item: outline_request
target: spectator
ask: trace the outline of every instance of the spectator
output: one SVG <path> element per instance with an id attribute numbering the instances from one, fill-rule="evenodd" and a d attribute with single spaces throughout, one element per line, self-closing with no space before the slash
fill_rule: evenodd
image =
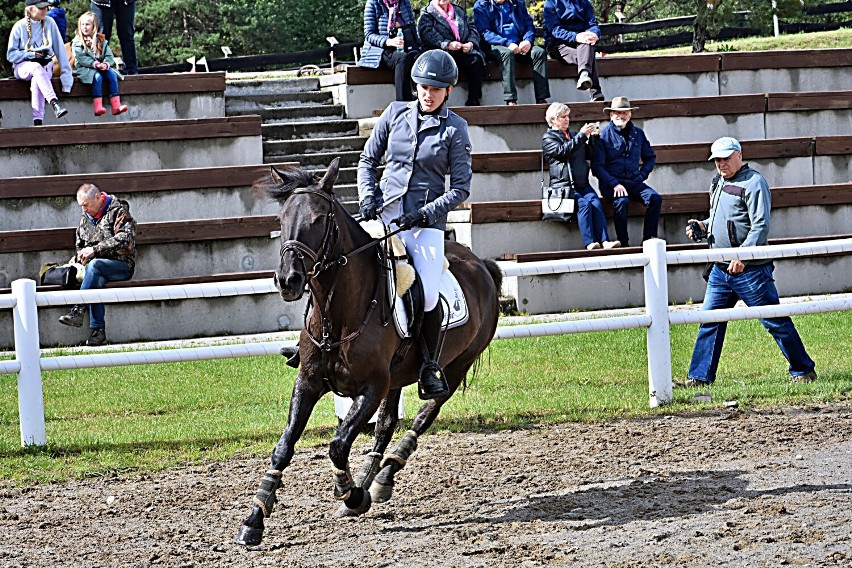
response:
<path id="1" fill-rule="evenodd" d="M 544 133 L 542 140 L 542 148 L 544 159 L 550 163 L 550 183 L 552 188 L 568 190 L 572 188 L 577 201 L 577 220 L 584 246 L 589 250 L 618 248 L 621 244 L 617 241 L 609 241 L 605 217 L 602 204 L 594 189 L 589 186 L 589 167 L 587 161 L 590 155 L 590 137 L 596 134 L 596 125 L 588 122 L 577 132 L 569 130 L 570 110 L 568 106 L 562 103 L 551 103 L 546 112 L 546 119 L 550 129 Z"/>
<path id="2" fill-rule="evenodd" d="M 360 157 L 357 176 L 361 215 L 363 219 L 380 219 L 387 224 L 395 224 L 403 231 L 399 234 L 412 260 L 423 287 L 424 313 L 421 332 L 427 348 L 423 354 L 424 362 L 419 374 L 419 394 L 422 399 L 446 398 L 450 392 L 439 364 L 443 310 L 439 300 L 439 287 L 444 260 L 444 234 L 448 212 L 460 204 L 469 196 L 472 173 L 471 148 L 466 121 L 447 109 L 446 102 L 458 76 L 458 69 L 453 59 L 445 50 L 431 50 L 422 54 L 415 63 L 411 78 L 417 85 L 418 101 L 404 104 L 395 102 L 386 108 L 376 125 Z M 383 161 L 387 162 L 380 180 L 376 178 Z M 448 186 L 445 180 L 448 172 L 450 177 Z"/>
<path id="3" fill-rule="evenodd" d="M 64 43 L 67 42 L 67 23 L 65 10 L 60 5 L 60 0 L 49 0 L 50 11 L 49 9 L 46 16 L 50 17 L 56 23 Z"/>
<path id="4" fill-rule="evenodd" d="M 468 81 L 468 97 L 465 106 L 479 106 L 481 102 L 485 57 L 480 48 L 480 35 L 468 18 L 463 8 L 446 0 L 434 0 L 422 11 L 418 24 L 419 36 L 426 49 L 439 49 L 449 52 L 459 67 L 465 71 Z"/>
<path id="5" fill-rule="evenodd" d="M 647 208 L 644 219 L 643 240 L 657 237 L 662 198 L 656 191 L 645 183 L 655 166 L 656 156 L 643 131 L 631 122 L 632 112 L 638 107 L 632 107 L 627 97 L 615 97 L 612 102 L 612 106 L 603 109 L 609 113 L 610 121 L 601 131 L 600 138 L 592 157 L 592 171 L 599 181 L 599 189 L 603 197 L 613 203 L 616 238 L 624 246 L 629 246 L 627 223 L 629 200 L 641 201 Z"/>
<path id="6" fill-rule="evenodd" d="M 123 60 L 125 68 L 125 75 L 138 75 L 138 65 L 135 41 L 135 18 L 136 0 L 90 0 L 90 8 L 95 14 L 100 25 L 99 32 L 104 34 L 106 40 L 110 40 L 113 26 L 113 20 L 115 20 Z"/>
<path id="7" fill-rule="evenodd" d="M 543 48 L 533 45 L 535 32 L 533 21 L 527 10 L 524 0 L 477 0 L 474 6 L 474 21 L 477 29 L 482 37 L 484 51 L 490 54 L 491 58 L 500 64 L 501 69 L 504 99 L 508 105 L 516 105 L 518 98 L 515 77 L 516 60 L 520 59 L 531 63 L 533 70 L 533 78 L 535 98 L 536 103 L 546 103 L 550 95 L 547 73 L 547 54 Z"/>
<path id="8" fill-rule="evenodd" d="M 385 68 L 393 70 L 395 75 L 396 101 L 414 101 L 413 85 L 410 76 L 412 66 L 419 53 L 419 43 L 416 32 L 414 12 L 410 0 L 367 0 L 364 11 L 364 46 L 357 65 L 367 68 Z"/>
<path id="9" fill-rule="evenodd" d="M 771 195 L 768 183 L 762 175 L 743 162 L 740 142 L 730 137 L 723 137 L 712 143 L 710 160 L 714 160 L 718 173 L 711 184 L 709 217 L 701 221 L 690 219 L 686 231 L 687 236 L 697 241 L 706 237 L 711 248 L 733 248 L 767 245 L 770 224 Z M 701 311 L 732 308 L 740 298 L 747 306 L 779 305 L 779 299 L 773 277 L 774 266 L 771 260 L 742 260 L 734 259 L 729 262 L 712 264 Z M 685 386 L 707 386 L 715 380 L 728 322 L 702 323 L 698 333 Z M 817 379 L 814 362 L 808 355 L 792 320 L 788 316 L 758 320 L 774 338 L 789 363 L 790 381 L 798 383 L 808 383 Z"/>
<path id="10" fill-rule="evenodd" d="M 596 65 L 596 46 L 601 34 L 590 0 L 545 0 L 543 10 L 545 45 L 550 56 L 567 64 L 576 64 L 579 76 L 576 89 L 590 91 L 590 101 L 605 101 L 600 85 Z"/>
<path id="11" fill-rule="evenodd" d="M 46 16 L 48 2 L 39 0 L 25 0 L 25 17 L 14 24 L 10 34 L 6 56 L 7 60 L 12 64 L 15 77 L 30 83 L 33 124 L 40 127 L 43 123 L 46 100 L 52 106 L 56 119 L 67 115 L 67 110 L 61 106 L 51 82 L 53 74 L 53 56 L 56 55 L 61 71 L 60 79 L 63 93 L 70 93 L 73 83 L 72 70 L 64 47 L 64 43 L 55 22 Z"/>
<path id="12" fill-rule="evenodd" d="M 86 183 L 78 189 L 76 199 L 82 210 L 82 216 L 76 232 L 76 253 L 71 262 L 83 263 L 85 270 L 80 290 L 103 288 L 107 282 L 129 280 L 134 273 L 136 251 L 135 240 L 136 224 L 130 213 L 128 202 L 102 192 L 94 184 Z M 103 303 L 89 304 L 90 336 L 86 343 L 89 347 L 106 344 L 105 327 L 105 311 Z M 67 313 L 59 318 L 60 323 L 75 327 L 81 327 L 87 310 L 85 305 L 77 304 Z"/>
<path id="13" fill-rule="evenodd" d="M 86 12 L 79 18 L 76 32 L 72 46 L 75 57 L 75 75 L 83 83 L 92 85 L 92 92 L 95 117 L 105 115 L 106 111 L 103 105 L 103 89 L 104 81 L 108 86 L 111 109 L 114 116 L 128 111 L 128 107 L 121 103 L 118 86 L 118 80 L 124 78 L 114 69 L 115 63 L 114 56 L 103 34 L 97 33 L 98 25 L 96 15 L 92 12 Z"/>

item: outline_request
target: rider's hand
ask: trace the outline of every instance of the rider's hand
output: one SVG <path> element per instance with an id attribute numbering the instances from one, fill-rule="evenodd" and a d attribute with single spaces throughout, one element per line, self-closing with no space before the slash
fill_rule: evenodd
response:
<path id="1" fill-rule="evenodd" d="M 360 204 L 359 209 L 362 220 L 374 220 L 378 218 L 379 205 L 375 198 L 371 195 L 368 195 Z"/>
<path id="2" fill-rule="evenodd" d="M 429 227 L 429 221 L 424 209 L 419 209 L 405 214 L 392 221 L 394 223 L 401 229 L 406 230 L 416 226 L 423 227 Z"/>

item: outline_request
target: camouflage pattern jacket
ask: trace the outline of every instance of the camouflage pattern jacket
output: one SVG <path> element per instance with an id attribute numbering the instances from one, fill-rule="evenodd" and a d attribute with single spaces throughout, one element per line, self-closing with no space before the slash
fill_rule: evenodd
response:
<path id="1" fill-rule="evenodd" d="M 136 223 L 130 213 L 128 203 L 111 195 L 107 195 L 110 202 L 102 217 L 95 222 L 85 214 L 81 218 L 76 234 L 76 248 L 77 252 L 87 247 L 93 247 L 95 251 L 95 258 L 101 258 L 123 260 L 128 264 L 132 271 L 135 266 L 136 248 L 135 241 Z"/>

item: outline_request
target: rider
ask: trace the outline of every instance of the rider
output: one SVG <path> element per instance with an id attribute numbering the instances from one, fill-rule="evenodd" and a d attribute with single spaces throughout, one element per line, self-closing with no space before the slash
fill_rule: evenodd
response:
<path id="1" fill-rule="evenodd" d="M 384 224 L 394 224 L 403 230 L 399 234 L 421 280 L 424 293 L 424 317 L 421 331 L 427 350 L 419 376 L 420 397 L 427 400 L 448 394 L 447 382 L 438 363 L 441 330 L 444 318 L 442 306 L 439 300 L 439 287 L 444 261 L 444 234 L 448 212 L 460 204 L 469 196 L 472 173 L 471 148 L 466 121 L 448 109 L 446 102 L 458 78 L 458 69 L 452 57 L 445 51 L 437 49 L 425 52 L 418 57 L 411 72 L 412 81 L 416 84 L 417 102 L 392 102 L 381 115 L 361 155 L 357 175 L 361 217 L 367 221 L 381 217 Z M 381 180 L 377 180 L 377 171 L 384 156 L 386 164 Z M 449 189 L 445 189 L 445 178 L 448 171 L 450 175 Z"/>
<path id="2" fill-rule="evenodd" d="M 410 75 L 417 88 L 417 100 L 410 102 L 392 102 L 381 115 L 361 155 L 357 174 L 361 216 L 363 220 L 381 219 L 386 224 L 393 224 L 403 230 L 399 234 L 420 278 L 424 293 L 424 316 L 421 331 L 427 350 L 419 375 L 420 398 L 431 399 L 449 394 L 448 384 L 438 363 L 441 331 L 444 316 L 439 297 L 439 286 L 444 260 L 444 233 L 448 212 L 459 205 L 469 196 L 472 173 L 471 148 L 466 121 L 448 109 L 446 102 L 458 78 L 458 69 L 454 60 L 446 51 L 435 49 L 423 53 L 417 58 Z M 281 349 L 290 366 L 299 366 L 298 347 Z M 386 164 L 381 180 L 377 180 L 377 171 L 384 157 Z M 445 189 L 445 175 L 450 172 L 449 189 Z"/>

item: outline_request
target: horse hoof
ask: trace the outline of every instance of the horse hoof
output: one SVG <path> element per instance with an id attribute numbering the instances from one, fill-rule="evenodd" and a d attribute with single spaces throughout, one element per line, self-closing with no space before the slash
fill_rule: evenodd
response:
<path id="1" fill-rule="evenodd" d="M 363 514 L 370 510 L 372 499 L 370 493 L 362 488 L 357 487 L 352 489 L 352 494 L 350 498 L 343 502 L 343 506 L 352 511 L 353 515 L 345 515 L 348 516 L 355 516 Z"/>
<path id="2" fill-rule="evenodd" d="M 375 481 L 374 480 L 369 489 L 369 494 L 371 497 L 373 503 L 384 503 L 390 500 L 392 495 L 393 487 L 392 485 L 383 485 Z"/>
<path id="3" fill-rule="evenodd" d="M 246 525 L 242 525 L 236 538 L 236 543 L 246 546 L 257 546 L 261 544 L 263 533 L 263 529 L 254 528 Z"/>
<path id="4" fill-rule="evenodd" d="M 349 508 L 345 505 L 341 504 L 339 508 L 335 511 L 334 516 L 336 518 L 342 518 L 355 517 L 360 516 L 358 512 L 354 510 Z"/>

